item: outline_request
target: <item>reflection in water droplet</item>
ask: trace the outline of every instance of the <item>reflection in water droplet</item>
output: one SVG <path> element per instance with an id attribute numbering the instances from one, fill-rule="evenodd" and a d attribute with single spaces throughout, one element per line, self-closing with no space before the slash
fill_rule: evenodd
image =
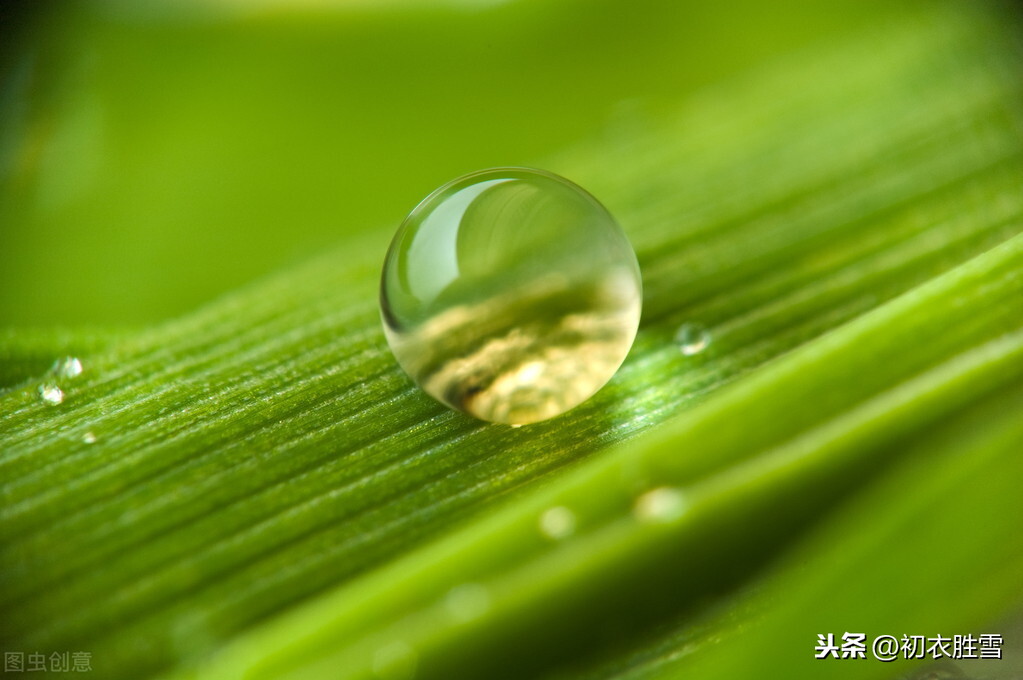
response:
<path id="1" fill-rule="evenodd" d="M 38 391 L 39 397 L 45 402 L 52 405 L 57 405 L 62 403 L 64 399 L 64 392 L 58 385 L 51 383 L 45 383 L 39 386 Z"/>
<path id="2" fill-rule="evenodd" d="M 58 378 L 68 379 L 77 377 L 82 373 L 83 369 L 81 362 L 78 358 L 69 356 L 57 361 L 54 365 L 52 370 Z"/>
<path id="3" fill-rule="evenodd" d="M 527 424 L 555 417 L 588 399 L 612 377 L 628 354 L 638 327 L 642 302 L 641 279 L 635 254 L 623 231 L 604 207 L 577 185 L 547 172 L 520 168 L 497 168 L 474 173 L 444 185 L 420 203 L 399 228 L 386 256 L 381 283 L 381 313 L 387 341 L 402 368 L 431 396 L 450 407 L 488 421 L 509 424 Z"/>
<path id="4" fill-rule="evenodd" d="M 669 522 L 680 517 L 685 513 L 687 506 L 684 494 L 677 489 L 666 487 L 660 487 L 647 492 L 642 495 L 637 499 L 633 509 L 634 514 L 637 519 L 648 522 Z"/>
<path id="5" fill-rule="evenodd" d="M 567 537 L 574 533 L 576 526 L 576 518 L 573 512 L 564 506 L 556 506 L 548 509 L 541 514 L 539 521 L 539 526 L 542 533 L 549 538 L 556 540 L 562 539 Z"/>
<path id="6" fill-rule="evenodd" d="M 92 432 L 90 431 L 85 433 L 82 437 L 82 441 L 87 444 L 91 444 L 97 442 L 97 436 Z"/>
<path id="7" fill-rule="evenodd" d="M 679 327 L 674 337 L 675 342 L 679 345 L 680 350 L 683 355 L 688 356 L 696 355 L 704 350 L 710 344 L 711 338 L 709 331 L 705 327 L 700 324 L 694 323 L 686 323 Z"/>
<path id="8" fill-rule="evenodd" d="M 483 616 L 490 609 L 490 595 L 485 587 L 476 583 L 465 583 L 452 588 L 444 598 L 444 605 L 451 617 L 460 622 L 467 622 Z"/>
<path id="9" fill-rule="evenodd" d="M 394 641 L 377 649 L 374 654 L 372 664 L 373 671 L 380 680 L 410 680 L 414 678 L 418 661 L 416 651 L 403 641 Z"/>

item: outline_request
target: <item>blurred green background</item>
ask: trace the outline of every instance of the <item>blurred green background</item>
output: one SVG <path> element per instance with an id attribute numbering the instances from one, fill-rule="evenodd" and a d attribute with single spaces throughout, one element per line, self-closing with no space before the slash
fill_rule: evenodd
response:
<path id="1" fill-rule="evenodd" d="M 550 0 L 411 2 L 242 0 L 133 2 L 110 0 L 90 3 L 21 3 L 4 9 L 0 98 L 0 327 L 131 327 L 178 315 L 244 282 L 303 258 L 362 230 L 379 234 L 382 249 L 404 215 L 433 188 L 460 174 L 488 166 L 534 164 L 577 141 L 645 126 L 701 87 L 778 55 L 823 42 L 861 26 L 883 25 L 894 4 L 871 1 L 706 3 L 648 0 L 629 2 Z"/>

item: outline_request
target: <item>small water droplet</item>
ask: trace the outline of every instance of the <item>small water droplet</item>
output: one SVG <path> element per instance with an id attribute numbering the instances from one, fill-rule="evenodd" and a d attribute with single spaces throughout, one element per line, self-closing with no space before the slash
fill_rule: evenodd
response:
<path id="1" fill-rule="evenodd" d="M 97 436 L 93 432 L 89 431 L 82 435 L 82 441 L 87 444 L 94 444 L 97 440 Z"/>
<path id="2" fill-rule="evenodd" d="M 415 675 L 418 659 L 415 650 L 403 641 L 394 641 L 377 649 L 374 654 L 372 664 L 373 671 L 380 680 L 412 680 Z"/>
<path id="3" fill-rule="evenodd" d="M 564 506 L 556 506 L 548 509 L 541 514 L 539 521 L 539 526 L 542 533 L 549 538 L 559 540 L 567 537 L 574 533 L 576 526 L 576 518 L 573 512 Z"/>
<path id="4" fill-rule="evenodd" d="M 84 371 L 80 360 L 76 357 L 69 356 L 57 361 L 54 365 L 52 370 L 58 378 L 69 379 L 77 377 Z"/>
<path id="5" fill-rule="evenodd" d="M 490 594 L 484 586 L 477 583 L 465 583 L 452 588 L 444 598 L 444 605 L 451 617 L 460 622 L 467 622 L 483 616 L 490 609 Z"/>
<path id="6" fill-rule="evenodd" d="M 681 353 L 686 356 L 693 356 L 705 350 L 710 343 L 711 339 L 711 335 L 707 328 L 700 324 L 696 323 L 684 323 L 679 328 L 674 337 L 675 342 L 679 345 Z"/>
<path id="7" fill-rule="evenodd" d="M 669 522 L 682 516 L 688 507 L 684 494 L 677 489 L 666 487 L 661 487 L 646 492 L 637 499 L 633 509 L 634 514 L 637 519 L 648 522 Z"/>
<path id="8" fill-rule="evenodd" d="M 215 629 L 209 614 L 205 613 L 190 613 L 175 618 L 167 631 L 170 635 L 169 643 L 173 645 L 173 649 L 182 655 L 195 654 L 200 654 L 209 650 L 216 640 Z"/>
<path id="9" fill-rule="evenodd" d="M 58 385 L 51 383 L 45 383 L 39 386 L 38 391 L 39 397 L 45 402 L 52 405 L 57 405 L 62 403 L 64 399 L 64 392 Z"/>

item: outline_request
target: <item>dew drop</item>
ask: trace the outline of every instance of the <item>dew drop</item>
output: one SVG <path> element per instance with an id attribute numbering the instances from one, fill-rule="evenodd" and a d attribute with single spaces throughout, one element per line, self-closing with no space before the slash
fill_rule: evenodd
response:
<path id="1" fill-rule="evenodd" d="M 703 325 L 695 323 L 685 323 L 679 327 L 674 337 L 675 342 L 679 345 L 681 353 L 686 356 L 692 356 L 698 354 L 706 349 L 711 340 L 711 336 L 708 330 Z"/>
<path id="2" fill-rule="evenodd" d="M 58 378 L 69 379 L 79 376 L 83 371 L 83 367 L 81 361 L 76 357 L 69 356 L 57 361 L 54 365 L 52 370 Z"/>
<path id="3" fill-rule="evenodd" d="M 587 400 L 611 378 L 627 355 L 637 332 L 642 298 L 640 274 L 635 254 L 624 233 L 604 207 L 581 188 L 548 172 L 519 168 L 497 168 L 470 174 L 442 186 L 417 206 L 401 225 L 387 253 L 381 281 L 381 312 L 386 338 L 400 365 L 427 393 L 444 404 L 484 420 L 508 424 L 527 424 L 556 416 Z"/>
<path id="4" fill-rule="evenodd" d="M 539 527 L 541 532 L 550 539 L 558 540 L 565 538 L 573 534 L 576 527 L 576 518 L 573 512 L 564 506 L 555 506 L 544 511 L 539 518 Z"/>
<path id="5" fill-rule="evenodd" d="M 642 494 L 636 501 L 633 510 L 633 514 L 638 520 L 646 522 L 669 522 L 680 517 L 686 512 L 687 504 L 684 494 L 677 489 L 666 487 L 659 487 Z"/>
<path id="6" fill-rule="evenodd" d="M 62 403 L 65 396 L 63 391 L 58 385 L 51 383 L 44 383 L 38 387 L 38 393 L 41 400 L 51 405 L 58 405 Z"/>
<path id="7" fill-rule="evenodd" d="M 373 655 L 372 666 L 374 674 L 381 680 L 412 680 L 415 675 L 418 659 L 415 650 L 406 643 L 401 641 L 393 641 L 377 649 Z"/>
<path id="8" fill-rule="evenodd" d="M 452 588 L 444 598 L 444 606 L 453 619 L 459 622 L 468 622 L 483 616 L 490 609 L 490 594 L 484 586 L 477 583 L 465 583 Z"/>
<path id="9" fill-rule="evenodd" d="M 87 431 L 89 432 L 84 433 L 82 437 L 82 442 L 88 444 L 94 444 L 97 440 L 97 436 L 91 431 Z"/>

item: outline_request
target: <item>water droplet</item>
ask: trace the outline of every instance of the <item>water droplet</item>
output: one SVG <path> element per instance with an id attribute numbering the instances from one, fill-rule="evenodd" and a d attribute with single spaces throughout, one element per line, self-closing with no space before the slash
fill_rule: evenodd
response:
<path id="1" fill-rule="evenodd" d="M 637 499 L 633 509 L 634 514 L 637 519 L 648 522 L 669 522 L 682 516 L 687 511 L 687 503 L 683 493 L 677 489 L 666 487 L 661 487 L 646 492 Z"/>
<path id="2" fill-rule="evenodd" d="M 711 336 L 708 330 L 703 325 L 695 323 L 686 323 L 679 327 L 674 337 L 675 342 L 679 345 L 681 353 L 686 356 L 692 356 L 698 354 L 707 348 L 711 340 Z"/>
<path id="3" fill-rule="evenodd" d="M 562 539 L 567 537 L 574 533 L 576 526 L 576 518 L 573 512 L 564 506 L 556 506 L 548 509 L 541 514 L 539 521 L 539 526 L 542 533 L 549 538 L 556 540 Z"/>
<path id="4" fill-rule="evenodd" d="M 490 609 L 490 594 L 485 587 L 477 583 L 465 583 L 451 589 L 444 598 L 444 605 L 451 617 L 460 622 L 467 622 L 483 616 Z"/>
<path id="5" fill-rule="evenodd" d="M 387 340 L 400 365 L 426 392 L 444 404 L 485 420 L 509 424 L 526 424 L 554 417 L 588 399 L 610 379 L 626 357 L 637 332 L 641 305 L 641 280 L 635 255 L 625 235 L 607 211 L 580 187 L 547 172 L 517 168 L 500 168 L 473 173 L 444 185 L 417 206 L 397 231 L 386 258 L 381 282 L 381 311 Z"/>
<path id="6" fill-rule="evenodd" d="M 377 649 L 373 655 L 372 668 L 377 677 L 383 680 L 410 680 L 414 678 L 418 661 L 416 652 L 407 644 L 401 641 L 394 641 Z"/>
<path id="7" fill-rule="evenodd" d="M 82 439 L 83 443 L 90 444 L 94 444 L 97 440 L 97 436 L 93 432 L 89 431 L 83 434 Z"/>
<path id="8" fill-rule="evenodd" d="M 45 402 L 52 405 L 57 405 L 62 403 L 64 399 L 64 392 L 58 385 L 51 383 L 45 383 L 39 386 L 38 391 L 39 397 Z"/>
<path id="9" fill-rule="evenodd" d="M 55 363 L 52 370 L 58 378 L 67 379 L 75 378 L 81 374 L 83 370 L 81 362 L 78 358 L 69 356 L 59 360 Z"/>

